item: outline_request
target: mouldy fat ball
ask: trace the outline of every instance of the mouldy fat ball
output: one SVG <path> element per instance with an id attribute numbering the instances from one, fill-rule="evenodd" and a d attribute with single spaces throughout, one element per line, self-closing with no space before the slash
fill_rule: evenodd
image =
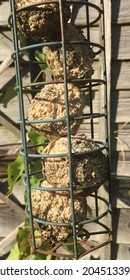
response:
<path id="1" fill-rule="evenodd" d="M 31 194 L 32 206 L 32 212 L 35 217 L 51 222 L 58 223 L 71 223 L 72 221 L 72 214 L 71 201 L 70 197 L 65 195 L 61 195 L 57 192 L 49 191 L 36 190 L 32 190 Z M 65 226 L 47 225 L 39 223 L 40 230 L 42 235 L 44 239 L 53 243 L 66 240 L 69 235 L 72 235 L 73 231 L 71 226 Z M 74 209 L 76 222 L 78 222 L 82 221 L 86 219 L 87 212 L 87 208 L 86 197 L 84 196 L 75 195 L 74 198 Z M 52 186 L 47 181 L 43 181 L 41 185 L 41 187 L 46 187 L 51 188 Z M 77 226 L 77 231 L 79 227 Z"/>
<path id="2" fill-rule="evenodd" d="M 66 117 L 65 94 L 64 84 L 60 83 L 56 83 L 58 84 L 51 84 L 45 85 L 43 89 L 37 94 L 35 96 L 30 105 L 28 112 L 28 120 L 47 120 L 51 119 L 64 118 Z M 62 136 L 66 136 L 67 134 L 67 126 L 66 121 L 60 121 L 56 122 L 34 123 L 31 124 L 38 134 L 40 134 L 51 140 L 60 138 Z M 68 84 L 68 92 L 69 108 L 69 112 L 71 117 L 74 117 L 82 115 L 84 107 L 85 107 L 85 97 L 84 93 L 75 86 L 72 84 Z M 70 123 L 70 128 L 71 134 L 76 134 L 77 131 L 82 121 L 78 120 L 71 120 Z"/>
<path id="3" fill-rule="evenodd" d="M 89 194 L 96 190 L 103 182 L 106 179 L 108 170 L 107 161 L 106 157 L 99 148 L 99 146 L 94 140 L 88 139 L 85 135 L 71 136 L 72 153 L 74 153 L 72 156 L 72 163 L 73 185 L 75 187 L 80 187 L 85 186 L 86 193 Z M 43 174 L 49 183 L 56 187 L 70 187 L 69 170 L 69 164 L 68 157 L 50 157 L 43 159 Z M 67 137 L 63 137 L 59 139 L 50 143 L 44 150 L 44 154 L 68 154 L 68 141 Z M 92 153 L 85 154 L 75 155 L 75 153 L 80 152 L 89 152 L 92 151 Z"/>
<path id="4" fill-rule="evenodd" d="M 66 54 L 67 79 L 70 81 L 73 79 L 86 79 L 90 77 L 94 72 L 92 65 L 94 56 L 94 54 L 91 49 L 87 41 L 81 31 L 77 28 L 70 24 L 68 24 L 65 29 Z M 62 47 L 60 47 L 56 45 L 57 46 L 47 46 L 45 49 L 46 59 L 47 63 L 53 74 L 55 80 L 63 80 L 64 78 L 63 56 L 63 51 Z M 71 41 L 75 42 L 79 41 L 79 43 L 77 44 L 71 43 Z M 78 82 L 77 85 L 79 88 L 82 84 Z"/>
<path id="5" fill-rule="evenodd" d="M 49 1 L 45 0 L 41 0 L 41 1 L 44 5 L 40 5 L 29 7 L 23 10 L 18 12 L 16 17 L 17 21 L 17 26 L 20 31 L 27 37 L 29 37 L 35 39 L 41 39 L 42 37 L 46 40 L 48 37 L 53 40 L 58 36 L 59 36 L 60 30 L 60 19 L 59 6 L 58 1 L 54 4 L 44 4 L 45 3 Z M 18 9 L 30 4 L 38 3 L 39 1 L 40 0 L 17 0 L 16 5 L 16 9 Z M 65 4 L 65 0 L 63 4 L 64 7 L 63 12 L 64 20 L 65 24 L 69 19 L 71 15 L 70 6 L 69 4 Z"/>

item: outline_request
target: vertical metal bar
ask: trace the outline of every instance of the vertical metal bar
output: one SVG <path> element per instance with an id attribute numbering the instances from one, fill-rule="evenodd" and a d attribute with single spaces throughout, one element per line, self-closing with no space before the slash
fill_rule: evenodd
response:
<path id="1" fill-rule="evenodd" d="M 99 208 L 98 203 L 98 199 L 97 194 L 98 194 L 96 190 L 95 193 L 95 214 L 97 218 L 98 216 L 98 212 Z"/>
<path id="2" fill-rule="evenodd" d="M 103 14 L 103 25 L 102 23 L 103 28 L 102 43 L 102 44 L 104 48 L 103 57 L 104 75 L 104 79 L 106 82 L 104 86 L 105 86 L 104 91 L 104 104 L 105 120 L 105 141 L 108 154 L 109 176 L 108 180 L 109 188 L 109 196 L 110 210 L 111 208 L 111 174 L 110 167 L 111 163 L 110 154 L 109 137 L 109 133 L 108 120 L 108 105 L 107 107 L 108 102 L 107 85 L 107 74 L 106 59 L 105 42 L 105 23 L 104 6 L 104 0 L 100 0 L 101 2 Z"/>
<path id="3" fill-rule="evenodd" d="M 19 50 L 17 32 L 16 16 L 15 5 L 15 0 L 13 0 L 12 3 L 11 8 L 12 6 L 12 14 L 14 35 L 15 51 L 16 66 L 17 80 L 18 86 L 19 88 L 18 93 L 19 103 L 19 107 L 21 126 L 22 140 L 24 151 L 24 156 L 25 154 L 24 161 L 25 169 L 25 173 L 27 180 L 27 186 L 28 202 L 30 217 L 30 224 L 32 233 L 33 247 L 34 251 L 35 249 L 35 242 L 34 231 L 32 215 L 31 195 L 30 181 L 29 176 L 28 157 L 26 141 L 26 131 L 24 113 L 24 105 L 22 89 L 22 81 L 20 67 L 20 63 Z"/>
<path id="4" fill-rule="evenodd" d="M 73 186 L 73 171 L 72 160 L 71 141 L 70 124 L 69 107 L 68 94 L 67 79 L 66 60 L 66 48 L 64 34 L 63 14 L 63 5 L 62 0 L 59 0 L 60 19 L 61 25 L 61 33 L 62 43 L 63 59 L 64 77 L 65 96 L 66 112 L 67 131 L 68 141 L 68 149 L 69 165 L 69 169 L 70 187 L 70 193 L 72 212 L 72 217 L 73 235 L 74 243 L 75 257 L 77 260 L 78 256 L 78 251 L 77 244 L 76 231 L 75 214 L 74 205 Z"/>
<path id="5" fill-rule="evenodd" d="M 90 28 L 89 23 L 90 25 L 90 16 L 89 9 L 88 0 L 86 0 L 87 4 L 86 7 L 86 11 L 87 27 L 87 38 L 89 42 L 91 41 L 90 34 Z M 93 114 L 93 103 L 92 88 L 92 83 L 90 80 L 89 85 L 89 94 L 90 110 L 90 114 Z M 95 193 L 95 212 L 97 218 L 98 216 L 98 205 L 97 190 Z M 94 120 L 92 119 L 90 119 L 91 134 L 91 138 L 94 139 Z"/>
<path id="6" fill-rule="evenodd" d="M 87 2 L 86 9 L 86 17 L 87 23 L 86 21 L 87 25 L 87 38 L 89 42 L 91 41 L 90 38 L 90 29 L 89 22 L 90 24 L 89 17 L 90 19 L 89 13 L 89 9 L 88 0 L 85 1 Z M 89 94 L 90 110 L 90 114 L 94 113 L 93 112 L 93 103 L 92 99 L 93 101 L 92 92 L 92 83 L 90 80 L 89 85 Z M 94 123 L 93 119 L 90 119 L 91 133 L 91 138 L 94 139 Z"/>
<path id="7" fill-rule="evenodd" d="M 107 100 L 108 100 L 107 93 L 107 76 L 106 63 L 106 59 L 105 42 L 105 27 L 104 10 L 104 0 L 101 0 L 102 9 L 103 13 L 102 20 L 103 18 L 102 28 L 103 26 L 102 39 L 102 46 L 104 47 L 104 51 L 102 52 L 103 56 L 103 77 L 105 81 L 104 88 L 104 104 L 105 120 L 105 138 L 106 146 L 108 149 L 109 150 L 108 132 L 108 115 Z"/>

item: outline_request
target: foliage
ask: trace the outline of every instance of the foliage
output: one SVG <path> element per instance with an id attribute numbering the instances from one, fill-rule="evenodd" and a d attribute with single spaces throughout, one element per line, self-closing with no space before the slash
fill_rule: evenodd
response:
<path id="1" fill-rule="evenodd" d="M 17 92 L 15 90 L 15 85 L 13 85 L 11 86 L 7 89 L 5 93 L 2 97 L 1 99 L 1 103 L 2 103 L 4 108 L 6 108 L 8 104 L 13 98 L 17 96 Z"/>
<path id="2" fill-rule="evenodd" d="M 50 71 L 46 62 L 46 58 L 45 54 L 41 51 L 39 51 L 38 48 L 35 52 L 35 58 L 39 63 L 39 67 L 41 68 L 41 72 L 40 70 L 37 76 L 34 81 L 34 82 L 38 82 L 37 81 L 41 75 L 42 74 L 47 72 L 47 71 L 51 72 Z"/>
<path id="3" fill-rule="evenodd" d="M 16 243 L 14 247 L 12 249 L 7 259 L 8 260 L 18 260 L 19 258 L 19 254 L 18 243 Z"/>
<path id="4" fill-rule="evenodd" d="M 36 130 L 30 129 L 28 136 L 34 146 L 35 145 L 37 146 L 35 147 L 37 152 L 40 153 L 42 153 L 44 145 L 46 145 L 47 140 L 46 139 L 46 138 L 42 136 L 37 134 L 35 131 Z"/>
<path id="5" fill-rule="evenodd" d="M 21 31 L 18 31 L 18 38 L 19 44 L 21 48 L 25 47 L 27 44 L 27 39 Z"/>
<path id="6" fill-rule="evenodd" d="M 22 176 L 23 176 L 24 168 L 24 159 L 22 155 L 18 155 L 18 156 L 15 161 L 8 164 L 8 171 L 7 169 L 8 177 L 8 191 L 7 195 L 10 195 L 12 192 L 12 188 L 13 190 L 14 184 L 18 181 L 20 181 Z"/>
<path id="7" fill-rule="evenodd" d="M 20 155 L 19 154 L 15 161 L 8 164 L 8 191 L 7 195 L 9 195 L 11 194 L 15 183 L 17 182 L 20 184 L 23 179 L 25 174 L 24 167 L 24 156 Z M 35 174 L 31 176 L 30 183 L 34 185 L 38 185 L 39 187 L 42 177 L 41 170 L 42 168 L 40 159 L 38 159 L 32 162 L 29 162 L 29 166 L 28 166 L 30 174 L 31 173 L 35 173 Z M 32 143 L 32 144 L 36 145 L 36 152 L 40 152 L 41 153 L 46 142 L 46 139 L 42 136 L 37 135 L 35 131 L 32 128 L 29 133 L 29 138 Z M 40 172 L 35 172 L 38 171 Z"/>
<path id="8" fill-rule="evenodd" d="M 52 257 L 54 256 L 42 254 L 37 252 L 34 253 L 32 247 L 30 243 L 31 231 L 31 230 L 28 217 L 27 219 L 26 217 L 24 227 L 20 227 L 17 236 L 17 242 L 13 248 L 12 249 L 7 259 L 8 260 L 43 260 L 60 259 Z M 39 247 L 40 245 L 40 248 L 46 250 L 50 248 L 50 247 L 49 243 L 43 241 L 41 237 L 40 238 L 40 233 L 37 229 L 35 232 L 36 247 Z"/>
<path id="9" fill-rule="evenodd" d="M 33 249 L 31 241 L 31 229 L 29 221 L 29 218 L 26 218 L 25 221 L 24 227 L 20 227 L 16 238 L 16 243 L 14 247 L 12 249 L 7 259 L 8 260 L 60 260 L 61 258 L 62 257 L 54 256 L 45 254 L 37 252 L 33 252 Z M 36 248 L 40 248 L 42 250 L 46 251 L 51 249 L 51 245 L 46 241 L 43 240 L 41 236 L 39 229 L 35 230 L 34 235 L 36 244 Z M 64 249 L 65 249 L 67 254 L 73 254 L 74 256 L 74 248 L 73 241 L 73 237 L 69 237 L 66 242 L 71 244 L 69 245 L 65 245 L 61 247 Z M 78 252 L 80 254 L 81 254 L 85 252 L 85 248 L 83 247 L 79 244 L 77 244 Z M 69 259 L 66 254 L 66 257 L 62 258 L 63 260 L 67 260 Z M 82 229 L 80 233 L 82 234 Z"/>
<path id="10" fill-rule="evenodd" d="M 46 62 L 46 58 L 45 54 L 37 49 L 35 52 L 35 58 L 39 63 L 40 68 L 44 71 L 46 71 L 48 68 L 48 66 Z"/>

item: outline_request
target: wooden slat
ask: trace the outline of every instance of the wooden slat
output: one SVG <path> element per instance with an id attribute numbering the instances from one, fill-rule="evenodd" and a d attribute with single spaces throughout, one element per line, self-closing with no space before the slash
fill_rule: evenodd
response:
<path id="1" fill-rule="evenodd" d="M 112 23 L 115 24 L 129 23 L 130 21 L 129 13 L 130 11 L 130 1 L 128 0 L 115 0 L 113 1 L 113 0 L 111 1 L 112 5 Z"/>
<path id="2" fill-rule="evenodd" d="M 112 163 L 111 161 L 111 170 L 112 174 L 120 176 L 129 176 L 130 174 L 130 152 L 125 152 L 121 151 L 123 152 L 112 152 L 111 159 Z"/>
<path id="3" fill-rule="evenodd" d="M 130 209 L 130 177 L 126 177 L 122 176 L 123 177 L 112 178 L 111 183 L 111 189 L 112 205 L 113 208 L 126 208 Z"/>
<path id="4" fill-rule="evenodd" d="M 4 126 L 0 126 L 0 145 L 3 145 L 16 143 L 20 140 L 19 139 L 15 134 L 10 131 L 5 127 Z M 2 147 L 3 151 L 5 148 L 6 151 L 7 147 L 5 145 L 5 147 L 6 148 Z M 10 147 L 9 148 L 10 150 Z"/>
<path id="5" fill-rule="evenodd" d="M 123 160 L 122 156 L 123 157 L 121 150 L 120 152 L 113 152 L 112 155 L 112 159 L 117 159 L 118 156 L 118 160 L 121 161 Z M 125 158 L 126 163 L 128 161 L 129 163 L 130 157 L 130 149 L 128 153 L 128 151 L 124 154 Z"/>
<path id="6" fill-rule="evenodd" d="M 14 85 L 16 81 L 16 74 L 15 67 L 13 66 L 11 67 L 9 67 L 4 73 L 0 75 L 0 87 L 2 92 L 6 90 L 7 90 L 10 85 Z M 24 67 L 24 69 L 21 69 L 21 74 L 24 80 L 24 83 L 30 82 L 29 78 L 28 67 Z"/>
<path id="7" fill-rule="evenodd" d="M 13 50 L 13 34 L 10 26 L 6 27 L 2 26 L 0 30 L 0 41 L 1 41 L 7 46 L 11 49 Z"/>
<path id="8" fill-rule="evenodd" d="M 7 235 L 24 221 L 25 215 L 24 211 L 17 205 L 9 199 L 4 195 L 1 192 L 0 194 L 0 199 L 5 203 L 0 203 L 0 237 L 5 237 Z"/>
<path id="9" fill-rule="evenodd" d="M 122 152 L 116 152 L 116 151 L 112 153 L 112 157 L 116 159 L 118 158 L 119 161 L 122 161 Z M 125 160 L 128 161 L 130 160 L 130 151 L 126 153 L 125 154 Z"/>
<path id="10" fill-rule="evenodd" d="M 106 63 L 106 70 L 107 88 L 107 103 L 108 121 L 108 129 L 110 132 L 111 115 L 110 111 L 111 97 L 111 15 L 111 0 L 109 1 L 103 1 L 104 7 L 104 17 L 105 27 L 104 25 L 105 31 L 105 60 L 107 60 L 103 63 Z M 100 102 L 100 106 L 104 107 L 104 105 L 102 101 L 102 97 L 99 98 L 101 98 Z M 101 87 L 100 93 L 101 92 L 104 93 L 104 89 L 103 91 Z M 100 128 L 103 136 L 102 126 Z M 111 138 L 109 136 L 108 134 L 108 138 Z M 104 129 L 105 131 L 105 126 Z M 111 139 L 107 139 L 109 140 Z M 102 67 L 103 69 L 103 66 Z"/>
<path id="11" fill-rule="evenodd" d="M 11 56 L 12 50 L 11 52 L 11 48 L 4 43 L 1 39 L 0 37 L 0 62 L 4 61 L 8 56 Z"/>
<path id="12" fill-rule="evenodd" d="M 130 260 L 130 244 L 121 244 L 123 243 L 117 244 L 113 243 L 112 246 L 112 258 L 110 259 L 115 260 Z"/>
<path id="13" fill-rule="evenodd" d="M 6 29 L 1 27 L 0 38 L 0 62 L 4 62 L 7 58 L 7 57 L 11 57 L 11 53 L 13 52 L 13 47 L 12 36 L 12 32 L 10 28 L 9 27 L 7 28 Z"/>
<path id="14" fill-rule="evenodd" d="M 116 1 L 111 1 L 112 5 L 112 59 L 116 61 L 112 61 L 112 82 L 111 105 L 111 129 L 112 133 L 111 137 L 112 157 L 112 172 L 119 175 L 125 176 L 129 176 L 130 164 L 130 158 L 129 154 L 130 148 L 129 123 L 122 129 L 118 133 L 114 134 L 114 132 L 122 127 L 122 125 L 129 121 L 129 115 L 130 101 L 129 94 L 130 86 L 128 76 L 129 78 L 130 65 L 129 61 L 125 62 L 124 60 L 129 60 L 129 30 L 129 26 L 130 20 L 129 16 L 130 10 L 130 0 L 114 0 Z M 112 203 L 114 207 L 129 207 L 129 205 L 125 204 L 124 195 L 129 201 L 128 193 L 126 188 L 122 189 L 126 184 L 122 182 L 121 185 L 117 184 L 112 186 Z M 119 153 L 114 152 L 121 150 L 123 151 Z M 118 220 L 119 224 L 122 222 Z M 118 136 L 118 139 L 114 138 Z"/>
<path id="15" fill-rule="evenodd" d="M 116 123 L 125 123 L 126 121 L 130 122 L 130 117 L 129 113 L 130 107 L 130 94 L 129 90 L 117 90 L 113 90 L 111 94 L 111 122 Z M 125 86 L 124 84 L 123 86 Z"/>
<path id="16" fill-rule="evenodd" d="M 17 227 L 3 239 L 0 243 L 0 256 L 2 256 L 6 254 L 12 249 L 16 242 L 16 238 L 18 233 L 19 227 L 23 227 L 24 225 L 24 223 L 23 223 Z"/>
<path id="17" fill-rule="evenodd" d="M 12 132 L 17 135 L 17 137 L 21 138 L 21 134 L 19 125 L 15 125 L 17 124 L 9 117 L 1 111 L 0 112 L 0 122 L 3 126 L 8 127 L 6 128 Z"/>
<path id="18" fill-rule="evenodd" d="M 129 60 L 128 62 L 115 61 L 117 62 L 112 62 L 112 66 L 111 69 L 112 67 L 111 80 L 111 84 L 112 90 L 118 89 L 119 91 L 119 89 L 123 90 L 125 89 L 129 89 L 130 87 L 129 79 L 128 79 L 130 71 L 130 64 Z"/>
<path id="19" fill-rule="evenodd" d="M 130 209 L 113 209 L 113 240 L 114 242 L 119 244 L 121 243 L 126 244 L 130 244 Z"/>
<path id="20" fill-rule="evenodd" d="M 25 188 L 24 184 L 15 183 L 15 184 L 12 191 L 13 195 L 17 200 L 20 204 L 21 205 L 25 206 Z"/>
<path id="21" fill-rule="evenodd" d="M 117 123 L 117 125 L 115 124 L 111 125 L 111 150 L 114 151 L 121 151 L 121 150 L 125 152 L 129 151 L 130 149 L 130 124 L 128 124 L 125 126 L 123 123 L 119 125 Z M 124 125 L 124 127 L 122 126 Z"/>
<path id="22" fill-rule="evenodd" d="M 87 123 L 83 122 L 85 123 L 81 124 L 79 131 L 79 133 L 85 133 L 90 139 L 91 137 L 91 128 L 90 123 Z M 95 140 L 99 140 L 99 124 L 98 123 L 94 123 L 94 138 Z"/>
<path id="23" fill-rule="evenodd" d="M 0 75 L 3 74 L 4 71 L 11 65 L 13 60 L 12 59 L 10 54 L 9 56 L 7 56 L 5 60 L 0 64 Z"/>
<path id="24" fill-rule="evenodd" d="M 71 22 L 76 25 L 85 25 L 86 23 L 86 6 L 81 4 L 75 4 L 72 10 L 73 11 L 72 14 L 72 18 Z M 91 23 L 96 17 L 97 19 L 98 13 L 98 12 L 95 8 L 91 7 L 89 7 L 89 19 Z M 100 6 L 100 0 L 90 0 L 89 3 L 94 3 L 92 4 L 96 5 Z M 99 24 L 98 22 L 97 24 Z"/>
<path id="25" fill-rule="evenodd" d="M 0 75 L 0 86 L 1 90 L 5 85 L 5 89 L 3 90 L 5 90 L 9 87 L 9 83 L 7 86 L 7 84 L 10 80 L 10 85 L 15 84 L 15 68 L 13 67 L 9 67 L 4 73 Z"/>
<path id="26" fill-rule="evenodd" d="M 94 261 L 98 260 L 97 261 L 99 260 L 110 259 L 109 257 L 109 253 L 108 254 L 108 258 L 107 258 L 105 253 L 104 255 L 105 250 L 107 252 L 110 252 L 110 244 L 109 244 L 104 247 L 100 248 L 97 250 L 93 251 L 90 253 L 81 258 L 81 260 L 96 260 Z M 93 244 L 96 245 L 98 244 Z"/>
<path id="27" fill-rule="evenodd" d="M 130 25 L 124 26 L 117 25 L 112 27 L 112 59 L 116 59 L 121 60 L 130 59 L 129 53 L 130 53 Z"/>
<path id="28" fill-rule="evenodd" d="M 122 175 L 126 176 L 129 176 L 130 172 L 130 161 L 125 161 L 125 163 L 122 161 L 112 160 L 112 169 L 111 167 L 112 171 L 112 174 L 119 176 L 124 176 Z"/>
<path id="29" fill-rule="evenodd" d="M 90 42 L 100 44 L 100 36 L 99 27 L 97 26 L 93 26 L 91 27 L 90 28 Z M 88 39 L 87 35 L 86 28 L 81 30 L 83 31 L 83 33 L 86 38 L 87 39 Z M 91 46 L 93 47 L 93 51 L 99 51 L 99 48 Z M 95 57 L 98 58 L 98 55 Z"/>
<path id="30" fill-rule="evenodd" d="M 17 96 L 14 98 L 8 103 L 7 108 L 5 108 L 1 105 L 0 104 L 0 109 L 3 113 L 7 115 L 7 117 L 10 116 L 8 117 L 14 121 L 14 122 L 19 120 L 19 111 L 18 98 Z M 29 100 L 25 94 L 24 95 L 24 101 L 25 111 L 25 115 L 27 114 L 28 108 L 30 103 Z M 11 107 L 11 111 L 10 109 Z"/>
<path id="31" fill-rule="evenodd" d="M 2 25 L 7 26 L 8 24 L 8 19 L 10 12 L 10 6 L 9 1 L 5 2 L 5 0 L 3 3 L 3 0 L 0 6 L 0 26 L 4 26 Z"/>

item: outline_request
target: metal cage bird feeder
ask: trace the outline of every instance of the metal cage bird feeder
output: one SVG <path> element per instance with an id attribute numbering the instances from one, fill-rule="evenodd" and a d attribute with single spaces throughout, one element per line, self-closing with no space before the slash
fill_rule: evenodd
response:
<path id="1" fill-rule="evenodd" d="M 86 0 L 80 1 L 26 1 L 18 1 L 10 0 L 11 10 L 11 14 L 9 18 L 9 23 L 12 28 L 13 34 L 14 51 L 12 56 L 15 62 L 16 72 L 16 90 L 18 93 L 20 118 L 18 122 L 21 129 L 22 145 L 21 154 L 23 155 L 25 164 L 25 177 L 24 181 L 27 191 L 27 201 L 26 212 L 30 219 L 31 231 L 31 244 L 33 251 L 60 257 L 66 257 L 74 259 L 78 259 L 91 252 L 109 243 L 111 239 L 111 229 L 102 222 L 102 218 L 107 216 L 110 210 L 108 201 L 97 192 L 106 179 L 109 183 L 109 154 L 108 131 L 107 92 L 104 32 L 104 2 L 100 0 L 100 7 Z M 38 133 L 47 138 L 46 145 L 41 143 L 42 153 L 36 152 L 34 144 L 29 145 L 27 138 L 27 128 L 31 126 Z M 93 89 L 103 87 L 103 107 L 101 112 L 94 112 Z M 91 27 L 99 21 L 102 28 L 101 44 L 92 42 L 90 31 Z M 93 73 L 92 62 L 96 55 L 102 57 L 102 78 L 93 78 Z M 104 124 L 104 140 L 96 139 L 95 126 L 95 120 L 102 119 Z M 74 12 L 79 9 L 79 6 L 84 8 L 84 14 L 87 21 L 83 24 L 76 24 L 74 18 Z M 35 232 L 38 226 L 42 239 L 49 243 L 49 248 L 40 247 L 37 243 Z M 24 93 L 31 93 L 33 97 L 27 117 L 24 101 Z M 34 162 L 39 159 L 43 166 L 41 170 L 30 171 L 29 164 L 31 160 Z M 32 176 L 41 172 L 43 178 L 40 186 L 31 183 Z M 19 29 L 27 38 L 27 42 L 26 46 L 20 46 L 18 33 Z M 105 240 L 96 244 L 88 241 L 93 236 L 99 236 L 105 234 Z M 29 66 L 30 76 L 30 80 L 26 83 L 24 82 L 23 73 L 24 66 Z M 29 59 L 25 61 L 21 67 L 22 56 L 25 52 L 29 54 Z M 58 249 L 64 247 L 71 248 L 73 252 L 65 253 Z M 93 213 L 90 211 L 88 203 L 90 200 L 94 207 Z M 43 60 L 36 58 L 36 51 L 42 54 Z M 94 10 L 96 15 L 94 19 L 90 19 L 91 10 Z M 85 112 L 85 102 L 89 102 L 89 111 Z M 99 211 L 101 202 L 105 205 L 103 211 Z M 44 71 L 47 66 L 50 73 Z M 43 73 L 41 79 L 39 73 Z M 88 229 L 92 224 L 92 230 Z M 83 123 L 84 130 L 81 128 Z M 95 229 L 98 224 L 98 230 Z M 43 71 L 40 71 L 40 66 Z"/>

